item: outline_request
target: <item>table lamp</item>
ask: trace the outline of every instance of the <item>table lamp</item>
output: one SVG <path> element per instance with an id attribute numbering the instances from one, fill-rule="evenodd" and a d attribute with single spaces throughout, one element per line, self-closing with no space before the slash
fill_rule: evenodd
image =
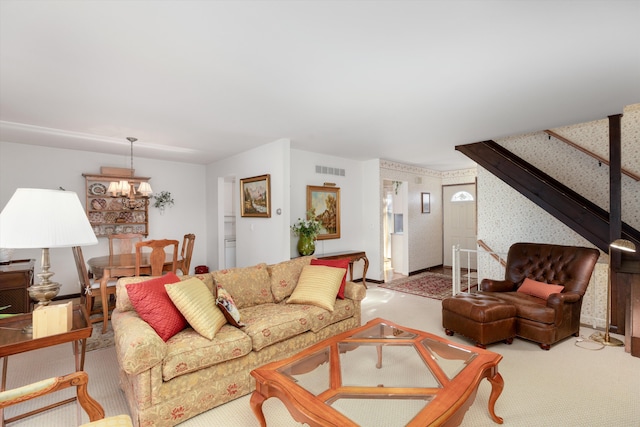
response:
<path id="1" fill-rule="evenodd" d="M 76 193 L 71 191 L 24 188 L 18 188 L 0 214 L 0 247 L 16 249 L 42 248 L 41 273 L 37 274 L 41 282 L 28 288 L 29 295 L 33 300 L 37 300 L 39 305 L 47 306 L 58 293 L 61 285 L 50 280 L 54 273 L 50 271 L 49 248 L 91 245 L 99 243 Z"/>
<path id="2" fill-rule="evenodd" d="M 622 239 L 618 239 L 610 243 L 609 248 L 608 280 L 607 296 L 606 317 L 605 333 L 603 334 L 598 332 L 593 334 L 590 338 L 595 341 L 599 342 L 606 346 L 622 346 L 623 342 L 618 339 L 610 337 L 610 331 L 609 333 L 610 323 L 611 288 L 611 277 L 612 273 L 611 268 L 611 253 L 612 249 L 615 249 L 627 252 L 636 252 L 636 247 L 634 243 L 628 240 Z"/>

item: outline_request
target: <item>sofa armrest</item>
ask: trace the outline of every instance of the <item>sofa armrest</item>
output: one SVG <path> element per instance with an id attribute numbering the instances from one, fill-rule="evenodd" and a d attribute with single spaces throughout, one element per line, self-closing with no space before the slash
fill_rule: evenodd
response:
<path id="1" fill-rule="evenodd" d="M 515 284 L 508 280 L 503 280 L 483 279 L 480 285 L 481 291 L 490 292 L 506 292 L 515 291 Z"/>
<path id="2" fill-rule="evenodd" d="M 168 351 L 166 343 L 161 339 L 152 327 L 138 316 L 137 312 L 133 311 L 120 312 L 117 309 L 112 312 L 112 323 L 114 331 L 116 353 L 121 369 L 130 375 L 136 375 L 151 368 L 156 365 L 162 363 Z"/>
<path id="3" fill-rule="evenodd" d="M 359 301 L 363 300 L 366 296 L 366 288 L 364 284 L 360 282 L 356 283 L 354 282 L 346 281 L 344 294 L 346 298 Z"/>

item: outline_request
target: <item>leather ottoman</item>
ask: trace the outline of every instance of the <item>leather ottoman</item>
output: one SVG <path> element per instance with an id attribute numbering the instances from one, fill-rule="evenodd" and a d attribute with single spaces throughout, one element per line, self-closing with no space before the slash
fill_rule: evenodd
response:
<path id="1" fill-rule="evenodd" d="M 442 312 L 443 326 L 447 335 L 453 336 L 456 332 L 475 341 L 477 347 L 485 348 L 487 344 L 503 341 L 510 345 L 516 335 L 516 307 L 492 296 L 480 294 L 462 293 L 442 300 Z"/>

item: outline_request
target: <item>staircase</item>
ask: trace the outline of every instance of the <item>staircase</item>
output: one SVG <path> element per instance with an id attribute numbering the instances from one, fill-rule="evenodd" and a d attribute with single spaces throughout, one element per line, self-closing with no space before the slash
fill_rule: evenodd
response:
<path id="1" fill-rule="evenodd" d="M 609 213 L 564 185 L 516 155 L 507 150 L 492 140 L 456 146 L 456 150 L 461 152 L 559 220 L 603 251 L 608 253 L 610 240 L 609 234 L 610 226 Z M 627 224 L 622 222 L 621 237 L 631 241 L 640 249 L 640 232 Z M 624 256 L 640 260 L 640 252 Z"/>

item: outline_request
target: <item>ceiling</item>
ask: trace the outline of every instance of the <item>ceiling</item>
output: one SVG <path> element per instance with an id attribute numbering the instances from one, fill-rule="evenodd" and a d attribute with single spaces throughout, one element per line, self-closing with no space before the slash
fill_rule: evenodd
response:
<path id="1" fill-rule="evenodd" d="M 442 171 L 471 167 L 476 164 L 453 149 L 458 145 L 601 119 L 640 101 L 640 1 L 456 1 L 172 1 L 24 1 L 0 0 L 0 137 L 2 141 L 129 155 L 127 136 L 137 137 L 135 156 L 207 164 L 281 138 L 289 138 L 293 148 L 358 160 L 380 158 Z"/>

